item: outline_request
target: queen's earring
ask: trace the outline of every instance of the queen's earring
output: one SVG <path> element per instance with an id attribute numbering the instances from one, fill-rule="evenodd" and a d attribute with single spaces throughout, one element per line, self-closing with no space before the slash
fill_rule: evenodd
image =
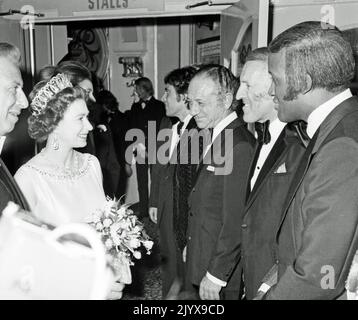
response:
<path id="1" fill-rule="evenodd" d="M 58 150 L 59 148 L 59 142 L 57 137 L 54 137 L 52 141 L 52 146 L 53 150 Z"/>

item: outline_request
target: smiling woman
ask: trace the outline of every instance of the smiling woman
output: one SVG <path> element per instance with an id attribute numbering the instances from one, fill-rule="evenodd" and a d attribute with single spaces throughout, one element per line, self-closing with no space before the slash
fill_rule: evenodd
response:
<path id="1" fill-rule="evenodd" d="M 15 178 L 26 197 L 33 212 L 39 219 L 56 226 L 68 222 L 84 222 L 86 217 L 102 206 L 105 201 L 105 197 L 102 185 L 102 177 L 98 161 L 94 156 L 77 152 L 72 148 L 85 147 L 88 133 L 93 129 L 88 120 L 88 111 L 85 100 L 85 91 L 79 87 L 73 87 L 67 76 L 63 74 L 59 74 L 49 80 L 39 82 L 30 94 L 32 114 L 29 119 L 29 134 L 33 139 L 46 140 L 46 147 L 17 171 Z"/>

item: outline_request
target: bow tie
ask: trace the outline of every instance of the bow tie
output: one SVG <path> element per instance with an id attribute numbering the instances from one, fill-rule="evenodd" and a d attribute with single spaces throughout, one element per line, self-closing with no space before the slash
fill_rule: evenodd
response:
<path id="1" fill-rule="evenodd" d="M 255 122 L 255 131 L 256 131 L 258 136 L 257 140 L 259 143 L 260 144 L 267 144 L 270 142 L 271 138 L 270 131 L 269 133 L 269 128 L 270 120 L 266 120 L 268 121 L 262 123 L 260 122 Z"/>
<path id="2" fill-rule="evenodd" d="M 288 124 L 289 127 L 294 129 L 301 141 L 303 145 L 307 148 L 308 145 L 311 139 L 310 138 L 307 133 L 306 128 L 307 130 L 307 124 L 306 122 L 302 120 L 297 120 L 299 121 L 294 121 Z"/>
<path id="3" fill-rule="evenodd" d="M 146 100 L 142 100 L 142 98 L 139 102 L 142 108 L 144 109 L 146 106 L 148 101 Z"/>

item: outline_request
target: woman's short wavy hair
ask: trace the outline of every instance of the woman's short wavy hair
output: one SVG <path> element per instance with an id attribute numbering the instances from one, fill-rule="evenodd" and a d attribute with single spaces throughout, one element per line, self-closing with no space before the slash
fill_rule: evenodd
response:
<path id="1" fill-rule="evenodd" d="M 77 86 L 75 87 L 68 87 L 64 89 L 56 94 L 47 102 L 46 106 L 43 110 L 39 115 L 31 115 L 28 119 L 28 130 L 30 137 L 39 141 L 43 141 L 47 140 L 48 136 L 52 133 L 59 123 L 63 118 L 65 112 L 68 108 L 71 103 L 78 99 L 85 99 L 85 93 L 83 89 Z M 44 80 L 36 84 L 29 96 L 31 102 L 42 87 L 44 87 L 48 81 Z"/>

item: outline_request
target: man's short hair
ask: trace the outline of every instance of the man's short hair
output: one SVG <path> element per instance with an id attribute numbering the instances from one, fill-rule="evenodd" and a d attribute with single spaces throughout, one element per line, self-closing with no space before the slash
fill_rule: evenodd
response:
<path id="1" fill-rule="evenodd" d="M 3 57 L 11 60 L 15 65 L 19 67 L 21 63 L 21 54 L 19 48 L 9 43 L 5 42 L 0 42 L 0 57 Z"/>
<path id="2" fill-rule="evenodd" d="M 285 100 L 293 100 L 306 89 L 306 76 L 309 75 L 312 80 L 312 89 L 321 88 L 333 92 L 337 92 L 348 87 L 354 75 L 355 67 L 355 63 L 351 46 L 349 42 L 344 39 L 338 28 L 329 24 L 317 21 L 307 21 L 296 25 L 286 30 L 277 36 L 269 45 L 269 51 L 276 54 L 285 48 L 285 71 L 287 83 L 287 92 Z"/>
<path id="3" fill-rule="evenodd" d="M 189 83 L 198 70 L 198 68 L 193 66 L 186 66 L 188 67 L 179 68 L 172 71 L 166 75 L 164 79 L 164 83 L 167 84 L 171 85 L 174 87 L 177 94 L 183 94 L 187 93 Z"/>
<path id="4" fill-rule="evenodd" d="M 245 62 L 252 61 L 259 61 L 266 62 L 267 64 L 268 60 L 269 52 L 268 47 L 260 47 L 250 52 L 247 57 Z"/>
<path id="5" fill-rule="evenodd" d="M 149 96 L 153 96 L 154 95 L 154 91 L 152 83 L 150 79 L 146 77 L 142 77 L 137 79 L 136 79 L 134 83 L 137 86 L 145 90 L 145 91 Z"/>
<path id="6" fill-rule="evenodd" d="M 210 64 L 202 67 L 196 74 L 193 78 L 202 77 L 207 77 L 216 83 L 218 88 L 219 96 L 225 94 L 232 94 L 233 98 L 233 102 L 230 109 L 234 111 L 239 104 L 236 98 L 236 94 L 239 87 L 239 81 L 232 73 L 229 69 L 221 65 L 214 64 Z"/>

